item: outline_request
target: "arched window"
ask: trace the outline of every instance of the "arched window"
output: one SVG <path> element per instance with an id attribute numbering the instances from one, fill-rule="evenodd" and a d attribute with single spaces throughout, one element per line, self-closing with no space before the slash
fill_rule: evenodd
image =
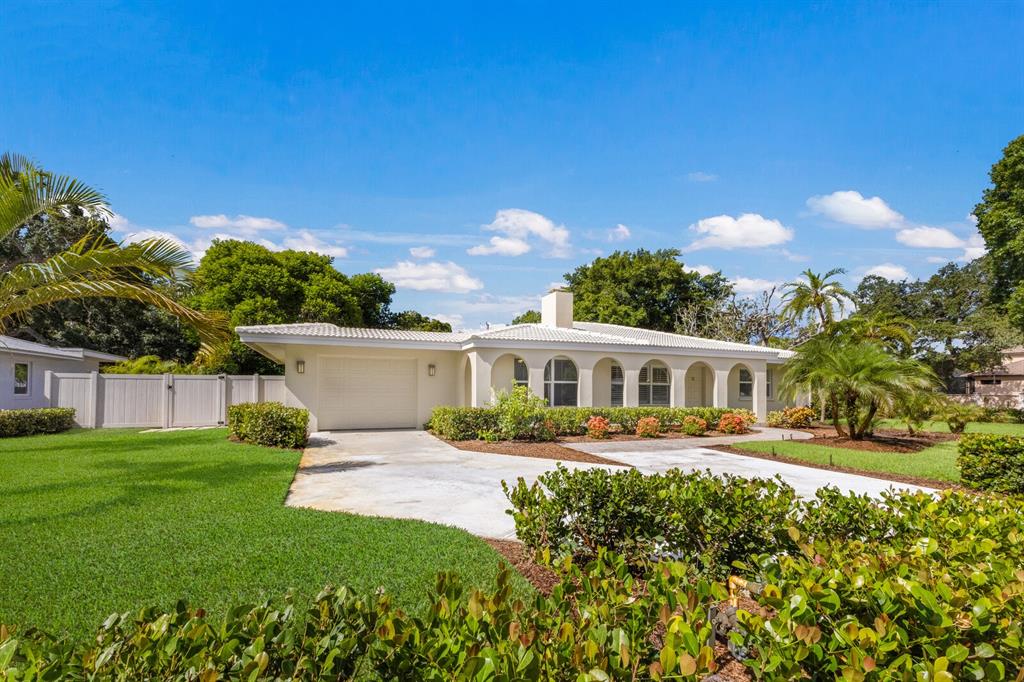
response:
<path id="1" fill-rule="evenodd" d="M 668 406 L 670 402 L 671 387 L 669 369 L 662 363 L 655 361 L 650 361 L 642 367 L 639 377 L 639 405 L 644 406 Z"/>
<path id="2" fill-rule="evenodd" d="M 513 386 L 528 386 L 529 380 L 529 374 L 528 367 L 522 359 L 514 357 Z"/>
<path id="3" fill-rule="evenodd" d="M 624 405 L 624 373 L 622 367 L 617 363 L 613 363 L 610 368 L 610 403 L 612 407 L 620 407 Z"/>
<path id="4" fill-rule="evenodd" d="M 545 367 L 544 374 L 545 397 L 550 406 L 576 406 L 578 390 L 578 373 L 576 365 L 568 358 L 558 357 L 549 361 Z"/>

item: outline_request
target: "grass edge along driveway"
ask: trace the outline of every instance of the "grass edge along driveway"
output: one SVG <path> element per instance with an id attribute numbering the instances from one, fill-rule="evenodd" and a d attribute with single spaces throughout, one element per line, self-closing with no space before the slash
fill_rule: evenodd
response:
<path id="1" fill-rule="evenodd" d="M 182 598 L 219 616 L 230 605 L 280 599 L 293 588 L 300 604 L 311 598 L 326 584 L 343 584 L 367 591 L 383 586 L 404 609 L 422 609 L 438 570 L 457 571 L 468 585 L 492 586 L 500 557 L 481 540 L 461 530 L 415 521 L 393 520 L 285 507 L 284 502 L 300 453 L 228 442 L 225 429 L 144 434 L 126 430 L 76 430 L 58 435 L 0 439 L 0 623 L 39 627 L 80 637 L 88 635 L 112 612 L 134 611 L 151 605 L 166 609 Z M 525 580 L 516 589 L 530 591 Z"/>

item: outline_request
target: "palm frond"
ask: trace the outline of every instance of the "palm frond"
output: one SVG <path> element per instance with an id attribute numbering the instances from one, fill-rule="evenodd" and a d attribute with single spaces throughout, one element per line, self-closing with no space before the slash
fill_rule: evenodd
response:
<path id="1" fill-rule="evenodd" d="M 95 217 L 108 217 L 110 213 L 105 196 L 100 192 L 69 176 L 55 175 L 38 169 L 25 157 L 13 154 L 4 154 L 0 159 L 0 239 L 4 238 L 36 215 L 50 211 L 78 208 Z"/>

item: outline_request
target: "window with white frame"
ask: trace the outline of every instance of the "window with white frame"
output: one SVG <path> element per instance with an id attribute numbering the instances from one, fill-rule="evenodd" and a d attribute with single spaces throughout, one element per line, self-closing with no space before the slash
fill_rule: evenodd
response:
<path id="1" fill-rule="evenodd" d="M 578 391 L 578 373 L 576 365 L 569 358 L 554 358 L 546 364 L 544 372 L 545 396 L 550 406 L 575 406 L 579 403 L 577 399 Z"/>
<path id="2" fill-rule="evenodd" d="M 766 396 L 769 400 L 773 398 L 773 371 L 770 367 L 766 371 Z"/>
<path id="3" fill-rule="evenodd" d="M 13 368 L 13 391 L 15 395 L 29 395 L 31 367 L 29 363 L 14 363 Z"/>
<path id="4" fill-rule="evenodd" d="M 610 405 L 613 407 L 620 407 L 624 405 L 624 373 L 621 365 L 614 363 L 611 366 Z"/>
<path id="5" fill-rule="evenodd" d="M 528 386 L 529 380 L 529 372 L 528 367 L 522 359 L 516 357 L 514 359 L 513 386 Z"/>
<path id="6" fill-rule="evenodd" d="M 666 406 L 670 404 L 671 385 L 670 373 L 668 367 L 658 361 L 650 361 L 641 368 L 639 379 L 639 405 L 644 406 Z"/>
<path id="7" fill-rule="evenodd" d="M 739 371 L 739 397 L 742 399 L 752 399 L 753 393 L 753 378 L 751 373 L 748 369 L 742 368 Z"/>

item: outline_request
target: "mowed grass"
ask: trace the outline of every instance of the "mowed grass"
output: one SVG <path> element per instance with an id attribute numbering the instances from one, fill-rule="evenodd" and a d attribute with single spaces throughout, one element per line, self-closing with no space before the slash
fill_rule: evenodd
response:
<path id="1" fill-rule="evenodd" d="M 1012 423 L 1001 423 L 969 422 L 966 427 L 966 433 L 984 433 L 1001 435 L 1024 436 L 1024 424 Z M 930 421 L 923 424 L 922 429 L 926 431 L 949 433 L 949 428 L 947 423 L 939 421 Z M 898 419 L 885 419 L 879 420 L 877 428 L 898 429 L 906 430 L 906 423 Z"/>
<path id="2" fill-rule="evenodd" d="M 777 455 L 804 461 L 819 465 L 835 465 L 870 472 L 894 474 L 929 479 L 934 481 L 955 483 L 959 481 L 959 469 L 956 463 L 957 443 L 953 441 L 942 443 L 914 453 L 878 452 L 854 450 L 844 448 L 823 446 L 807 441 L 756 441 L 735 443 L 733 447 L 754 452 Z"/>
<path id="3" fill-rule="evenodd" d="M 0 623 L 37 626 L 82 637 L 92 632 L 110 613 L 136 610 L 149 604 L 168 609 L 180 598 L 220 615 L 230 605 L 282 598 L 292 588 L 302 603 L 328 584 L 344 584 L 367 591 L 383 586 L 405 609 L 420 610 L 439 570 L 456 570 L 469 585 L 490 586 L 500 559 L 482 540 L 459 530 L 413 521 L 391 520 L 284 507 L 283 502 L 299 458 L 299 453 L 228 442 L 225 429 L 146 434 L 117 430 L 75 431 L 57 435 L 0 440 Z M 530 588 L 522 580 L 517 587 L 527 593 Z"/>

